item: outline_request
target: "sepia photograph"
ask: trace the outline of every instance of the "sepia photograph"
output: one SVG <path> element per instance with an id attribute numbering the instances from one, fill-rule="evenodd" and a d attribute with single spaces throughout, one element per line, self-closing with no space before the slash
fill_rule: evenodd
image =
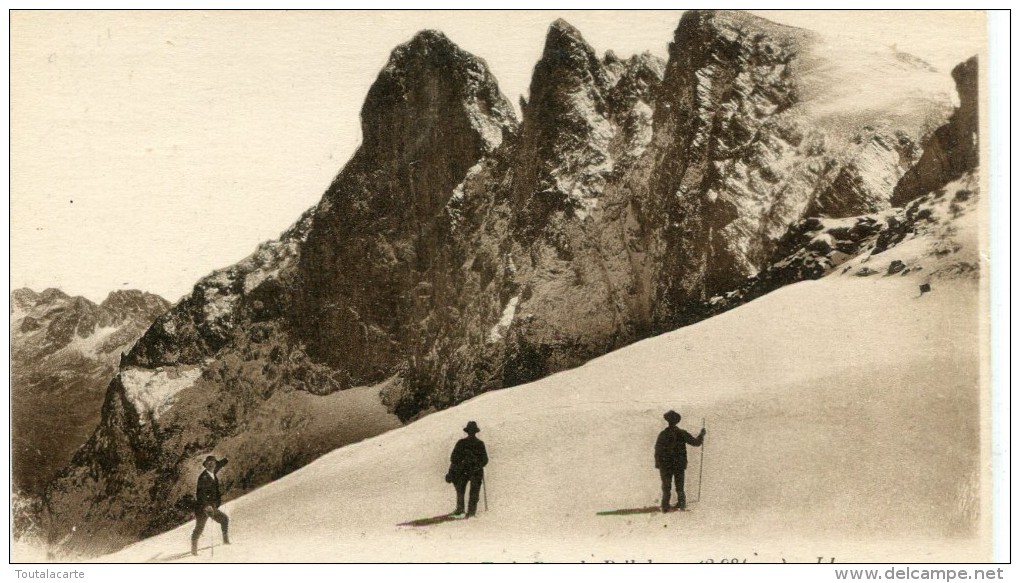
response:
<path id="1" fill-rule="evenodd" d="M 987 563 L 1010 560 L 994 525 L 1009 512 L 1009 490 L 995 487 L 1009 414 L 991 383 L 1008 392 L 1008 363 L 993 371 L 992 280 L 990 224 L 1009 185 L 990 173 L 989 14 L 984 11 L 698 10 L 10 11 L 10 330 L 10 563 L 738 563 Z"/>

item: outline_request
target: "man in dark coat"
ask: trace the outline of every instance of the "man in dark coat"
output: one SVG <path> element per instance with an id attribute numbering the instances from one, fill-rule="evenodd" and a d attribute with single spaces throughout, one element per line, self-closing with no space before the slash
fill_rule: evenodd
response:
<path id="1" fill-rule="evenodd" d="M 220 524 L 222 532 L 223 544 L 229 544 L 228 531 L 229 518 L 222 512 L 218 508 L 221 502 L 221 496 L 217 474 L 228 463 L 228 459 L 217 460 L 215 456 L 209 455 L 203 463 L 204 470 L 199 476 L 196 489 L 196 524 L 191 537 L 191 549 L 192 555 L 197 555 L 197 549 L 198 541 L 204 529 L 207 519 L 211 518 Z"/>
<path id="2" fill-rule="evenodd" d="M 454 485 L 457 493 L 457 506 L 454 515 L 464 514 L 464 500 L 466 487 L 470 482 L 470 491 L 466 516 L 470 518 L 476 515 L 479 493 L 484 477 L 483 468 L 488 464 L 488 457 L 484 443 L 475 436 L 481 431 L 475 421 L 470 421 L 464 429 L 468 436 L 459 440 L 455 446 L 451 455 L 451 464 L 445 480 Z"/>
<path id="3" fill-rule="evenodd" d="M 678 498 L 676 509 L 686 510 L 686 499 L 684 485 L 687 462 L 686 445 L 701 446 L 706 432 L 703 427 L 697 438 L 676 426 L 682 418 L 679 413 L 671 410 L 663 415 L 669 426 L 660 432 L 655 445 L 655 467 L 659 469 L 662 485 L 662 495 L 661 508 L 664 513 L 670 509 L 669 503 L 671 494 L 671 482 L 675 482 Z"/>

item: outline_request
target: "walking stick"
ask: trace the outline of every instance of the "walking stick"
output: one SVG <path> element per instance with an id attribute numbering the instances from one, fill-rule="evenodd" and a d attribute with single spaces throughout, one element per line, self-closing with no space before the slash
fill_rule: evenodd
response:
<path id="1" fill-rule="evenodd" d="M 483 496 L 484 506 L 485 511 L 488 512 L 487 493 L 487 491 L 485 487 L 485 480 L 483 476 L 483 478 L 481 484 Z"/>
<path id="2" fill-rule="evenodd" d="M 210 544 L 210 558 L 214 557 L 215 540 L 212 534 L 212 529 L 208 528 L 205 533 Z M 211 517 L 208 512 L 204 510 L 207 517 L 206 526 L 209 527 L 209 520 Z"/>
<path id="3" fill-rule="evenodd" d="M 698 502 L 700 502 L 701 496 L 703 476 L 704 455 L 705 451 L 705 444 L 703 440 L 701 447 L 701 457 L 699 467 L 699 479 L 698 498 Z M 703 418 L 703 431 L 705 428 L 705 418 Z"/>

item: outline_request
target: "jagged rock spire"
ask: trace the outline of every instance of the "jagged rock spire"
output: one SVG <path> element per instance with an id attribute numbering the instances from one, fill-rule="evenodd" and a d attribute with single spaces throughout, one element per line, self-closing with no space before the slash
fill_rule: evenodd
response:
<path id="1" fill-rule="evenodd" d="M 578 30 L 561 18 L 549 26 L 542 57 L 535 67 L 530 86 L 530 98 L 524 110 L 521 169 L 515 188 L 515 202 L 527 208 L 521 218 L 532 225 L 541 224 L 548 214 L 558 209 L 580 210 L 589 205 L 600 180 L 596 174 L 584 170 L 600 166 L 607 160 L 607 148 L 613 132 L 608 121 L 607 93 L 609 89 L 609 77 L 603 64 Z"/>
<path id="2" fill-rule="evenodd" d="M 509 102 L 500 92 L 496 81 L 483 60 L 463 50 L 439 31 L 424 30 L 393 50 L 389 60 L 370 89 L 362 110 L 362 128 L 365 148 L 375 153 L 403 142 L 420 148 L 402 152 L 405 157 L 412 158 L 434 145 L 420 138 L 435 138 L 438 133 L 463 131 L 476 134 L 466 137 L 483 151 L 490 152 L 499 146 L 507 133 L 512 132 L 516 125 L 515 115 Z M 418 132 L 418 139 L 410 139 L 410 132 Z"/>
<path id="3" fill-rule="evenodd" d="M 894 206 L 900 206 L 935 189 L 977 167 L 979 160 L 978 117 L 978 62 L 976 56 L 956 66 L 952 72 L 959 97 L 959 106 L 946 124 L 937 129 L 924 145 L 924 151 L 918 163 L 905 174 L 896 186 L 891 201 Z"/>
<path id="4" fill-rule="evenodd" d="M 344 363 L 353 383 L 377 382 L 405 356 L 398 340 L 414 300 L 402 291 L 440 252 L 443 212 L 455 189 L 478 162 L 495 151 L 516 131 L 517 123 L 511 104 L 506 100 L 484 61 L 458 47 L 441 32 L 423 31 L 396 49 L 370 89 L 361 113 L 364 143 L 324 196 L 301 256 L 298 273 L 306 294 L 294 320 L 312 355 L 328 362 Z M 348 346 L 358 357 L 335 353 L 337 344 Z M 364 292 L 371 288 L 376 297 Z"/>

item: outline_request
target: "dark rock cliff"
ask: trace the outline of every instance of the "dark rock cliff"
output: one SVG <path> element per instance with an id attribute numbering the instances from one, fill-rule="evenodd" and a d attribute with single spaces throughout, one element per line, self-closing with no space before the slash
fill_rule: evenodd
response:
<path id="1" fill-rule="evenodd" d="M 418 286 L 442 249 L 446 204 L 468 169 L 510 137 L 518 122 L 483 61 L 461 50 L 442 34 L 426 30 L 396 49 L 369 92 L 362 113 L 363 144 L 326 193 L 317 210 L 298 266 L 301 303 L 292 314 L 293 326 L 308 343 L 310 355 L 344 372 L 346 386 L 375 382 L 393 373 L 394 367 L 407 356 L 407 337 Z"/>
<path id="2" fill-rule="evenodd" d="M 891 201 L 895 206 L 900 206 L 939 187 L 944 184 L 961 176 L 978 165 L 980 147 L 978 131 L 978 88 L 979 82 L 977 57 L 973 57 L 953 68 L 952 74 L 957 86 L 959 105 L 948 122 L 939 128 L 924 145 L 924 152 L 917 164 L 908 171 L 896 186 Z"/>
<path id="3" fill-rule="evenodd" d="M 909 155 L 914 161 L 895 185 L 885 185 L 874 190 L 891 196 L 889 204 L 900 203 L 902 208 L 890 209 L 885 205 L 870 205 L 859 188 L 846 188 L 843 193 L 857 193 L 856 204 L 840 207 L 846 212 L 834 219 L 827 216 L 812 216 L 793 223 L 777 244 L 767 266 L 735 287 L 706 301 L 696 310 L 698 319 L 710 317 L 746 303 L 789 284 L 820 278 L 835 272 L 864 277 L 875 275 L 903 275 L 926 269 L 922 262 L 912 265 L 896 260 L 879 266 L 842 265 L 855 257 L 861 264 L 880 256 L 892 247 L 919 234 L 937 233 L 942 242 L 928 252 L 934 258 L 945 258 L 959 252 L 962 246 L 952 242 L 960 215 L 975 210 L 980 196 L 978 169 L 977 60 L 973 57 L 954 68 L 953 75 L 961 102 L 946 124 L 939 127 L 925 143 L 921 156 Z M 981 272 L 978 263 L 972 260 L 955 263 L 952 269 L 928 269 L 927 277 L 957 276 L 962 271 L 975 276 Z M 871 176 L 894 176 L 889 173 L 872 173 Z M 901 137 L 900 146 L 907 146 L 907 140 Z"/>

